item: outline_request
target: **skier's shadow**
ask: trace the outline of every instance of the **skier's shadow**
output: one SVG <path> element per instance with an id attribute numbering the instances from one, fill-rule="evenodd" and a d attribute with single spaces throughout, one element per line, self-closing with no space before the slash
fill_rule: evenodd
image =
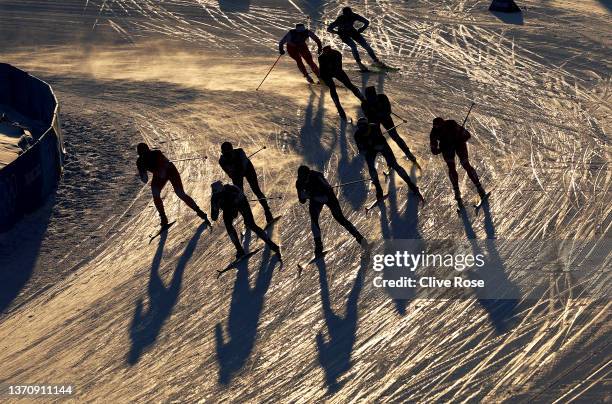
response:
<path id="1" fill-rule="evenodd" d="M 165 322 L 170 316 L 175 305 L 179 298 L 184 271 L 195 250 L 201 235 L 207 226 L 203 222 L 185 248 L 178 262 L 169 286 L 166 287 L 159 273 L 160 266 L 167 237 L 166 231 L 160 235 L 159 243 L 151 265 L 148 289 L 149 305 L 147 312 L 143 313 L 143 303 L 141 298 L 137 302 L 130 330 L 131 348 L 128 354 L 127 361 L 131 366 L 137 363 L 144 351 L 154 344 Z"/>
<path id="2" fill-rule="evenodd" d="M 356 176 L 361 174 L 365 163 L 363 158 L 357 154 L 351 159 L 349 156 L 350 149 L 347 137 L 347 122 L 341 119 L 339 136 L 340 158 L 338 164 L 338 176 L 341 183 L 351 182 L 360 179 Z M 349 201 L 353 209 L 357 209 L 364 204 L 367 198 L 368 190 L 366 181 L 350 185 L 348 186 L 340 187 L 341 192 L 345 199 Z"/>
<path id="3" fill-rule="evenodd" d="M 311 89 L 308 104 L 305 110 L 304 122 L 300 130 L 300 140 L 303 158 L 309 165 L 313 165 L 319 170 L 323 169 L 333 151 L 333 147 L 327 150 L 321 142 L 324 126 L 325 111 L 324 106 L 325 94 L 323 89 L 318 90 L 318 101 L 315 111 L 315 98 L 317 98 L 317 93 Z"/>
<path id="4" fill-rule="evenodd" d="M 363 287 L 365 272 L 370 258 L 364 253 L 361 258 L 360 267 L 347 300 L 344 318 L 335 314 L 332 307 L 327 276 L 326 265 L 323 259 L 316 261 L 319 275 L 321 300 L 325 323 L 328 331 L 326 339 L 322 330 L 318 332 L 316 338 L 318 353 L 318 360 L 324 371 L 326 385 L 330 394 L 339 390 L 341 386 L 338 382 L 338 378 L 352 367 L 351 355 L 356 339 L 356 334 L 358 326 L 358 303 L 360 294 Z"/>
<path id="5" fill-rule="evenodd" d="M 425 249 L 425 244 L 420 233 L 418 226 L 419 198 L 413 193 L 409 191 L 404 211 L 401 214 L 398 207 L 398 198 L 397 189 L 395 183 L 395 172 L 390 173 L 390 181 L 388 189 L 389 197 L 388 197 L 390 220 L 388 218 L 384 205 L 381 205 L 381 229 L 383 234 L 383 238 L 387 240 L 412 240 L 406 246 L 413 254 L 418 254 Z M 407 304 L 414 294 L 410 292 L 410 295 L 401 299 L 397 298 L 393 300 L 397 311 L 401 315 L 405 315 Z M 416 173 L 416 169 L 413 165 L 411 176 L 414 180 Z M 393 278 L 385 274 L 387 279 Z M 387 253 L 394 253 L 394 250 Z M 397 272 L 393 269 L 389 271 Z M 406 290 L 403 294 L 407 294 Z"/>
<path id="6" fill-rule="evenodd" d="M 215 327 L 216 352 L 219 365 L 219 372 L 218 379 L 220 384 L 228 385 L 233 377 L 246 363 L 254 347 L 257 337 L 257 330 L 261 314 L 263 310 L 265 299 L 265 295 L 271 284 L 274 269 L 279 259 L 274 255 L 271 260 L 270 250 L 266 247 L 263 253 L 254 288 L 250 287 L 248 265 L 249 259 L 245 259 L 237 268 L 229 315 L 226 330 L 229 337 L 225 338 L 222 323 L 217 323 Z"/>
<path id="7" fill-rule="evenodd" d="M 485 230 L 487 237 L 485 242 L 487 251 L 483 251 L 476 240 L 477 236 L 465 210 L 461 210 L 461 217 L 466 235 L 471 244 L 474 255 L 482 254 L 485 258 L 486 266 L 479 270 L 477 277 L 470 271 L 465 271 L 469 278 L 476 280 L 481 279 L 485 282 L 488 297 L 493 292 L 499 295 L 499 298 L 483 297 L 484 291 L 475 288 L 475 293 L 481 306 L 487 311 L 490 320 L 496 331 L 501 334 L 511 329 L 516 321 L 515 316 L 517 312 L 518 299 L 516 297 L 504 298 L 504 296 L 518 296 L 519 290 L 508 278 L 505 267 L 495 244 L 495 229 L 488 201 L 482 203 L 481 209 L 484 214 Z M 497 289 L 492 290 L 493 286 Z"/>

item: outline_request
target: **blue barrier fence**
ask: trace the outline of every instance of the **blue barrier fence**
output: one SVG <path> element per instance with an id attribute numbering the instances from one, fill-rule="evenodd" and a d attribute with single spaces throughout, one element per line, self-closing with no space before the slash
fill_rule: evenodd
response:
<path id="1" fill-rule="evenodd" d="M 8 64 L 0 64 L 0 103 L 11 107 L 23 115 L 43 123 L 45 127 L 41 135 L 34 134 L 36 142 L 15 160 L 0 170 L 0 232 L 8 230 L 25 214 L 34 211 L 43 204 L 49 195 L 55 188 L 62 174 L 64 150 L 59 121 L 59 105 L 51 87 L 46 83 Z"/>

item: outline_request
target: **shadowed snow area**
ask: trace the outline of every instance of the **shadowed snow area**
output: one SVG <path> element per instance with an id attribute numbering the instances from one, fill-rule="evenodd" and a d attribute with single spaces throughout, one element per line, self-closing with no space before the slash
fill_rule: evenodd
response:
<path id="1" fill-rule="evenodd" d="M 73 383 L 79 401 L 106 402 L 284 401 L 301 402 L 484 400 L 593 401 L 609 397 L 611 304 L 605 299 L 575 298 L 573 279 L 552 283 L 541 300 L 393 300 L 372 285 L 373 272 L 354 240 L 323 210 L 321 226 L 326 247 L 334 249 L 323 260 L 298 273 L 297 264 L 310 256 L 313 246 L 307 209 L 297 201 L 294 187 L 296 168 L 304 162 L 324 172 L 332 185 L 366 177 L 367 169 L 356 153 L 352 125 L 341 122 L 325 86 L 308 86 L 286 55 L 257 93 L 255 89 L 277 56 L 277 41 L 295 22 L 306 21 L 325 43 L 340 44 L 320 22 L 330 22 L 344 5 L 334 1 L 218 0 L 87 0 L 0 1 L 0 60 L 31 72 L 52 85 L 61 104 L 63 129 L 69 154 L 62 183 L 47 205 L 0 237 L 0 364 L 0 383 Z M 358 88 L 374 85 L 390 97 L 395 112 L 409 121 L 398 130 L 422 164 L 422 172 L 400 159 L 423 191 L 428 205 L 420 206 L 399 178 L 392 177 L 386 208 L 365 214 L 363 208 L 375 195 L 364 183 L 342 188 L 338 197 L 347 216 L 368 239 L 470 239 L 591 240 L 602 246 L 610 239 L 612 222 L 610 147 L 612 33 L 609 1 L 531 0 L 517 2 L 525 7 L 518 20 L 507 21 L 488 11 L 489 0 L 380 0 L 353 2 L 351 6 L 372 21 L 365 35 L 384 61 L 402 70 L 385 74 L 359 74 L 347 47 L 343 49 L 345 68 Z M 143 140 L 175 159 L 205 155 L 210 158 L 177 163 L 186 190 L 208 213 L 211 181 L 226 178 L 216 163 L 221 142 L 227 139 L 249 152 L 268 147 L 253 158 L 264 193 L 284 198 L 271 203 L 272 211 L 284 217 L 268 232 L 283 245 L 283 267 L 267 249 L 217 279 L 216 272 L 232 261 L 235 252 L 220 221 L 211 230 L 166 187 L 163 194 L 169 220 L 178 220 L 167 235 L 148 243 L 159 222 L 148 187 L 142 187 L 135 174 L 135 145 Z M 429 132 L 434 115 L 462 121 L 472 100 L 477 104 L 469 118 L 471 161 L 493 195 L 480 214 L 458 217 L 444 162 L 429 152 Z M 513 288 L 523 255 L 503 261 L 505 282 Z M 339 87 L 340 99 L 354 121 L 360 114 L 358 102 L 348 90 Z M 460 183 L 467 202 L 477 196 L 460 167 Z M 598 269 L 597 282 L 609 282 L 610 252 Z M 252 203 L 257 223 L 264 224 L 263 210 Z M 264 244 L 253 235 L 250 248 Z M 499 255 L 492 243 L 486 254 Z"/>

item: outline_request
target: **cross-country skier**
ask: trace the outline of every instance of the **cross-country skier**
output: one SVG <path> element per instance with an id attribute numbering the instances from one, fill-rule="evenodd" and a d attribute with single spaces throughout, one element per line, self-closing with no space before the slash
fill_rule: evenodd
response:
<path id="1" fill-rule="evenodd" d="M 196 212 L 198 216 L 204 220 L 207 225 L 210 225 L 207 215 L 203 212 L 192 198 L 185 193 L 182 183 L 180 175 L 175 165 L 159 150 L 151 150 L 147 144 L 140 142 L 137 146 L 137 152 L 139 156 L 136 163 L 141 181 L 146 184 L 148 181 L 148 176 L 147 172 L 151 172 L 153 176 L 151 183 L 151 189 L 154 202 L 159 214 L 161 222 L 161 226 L 164 227 L 168 225 L 168 221 L 161 196 L 161 191 L 169 180 L 177 196 Z"/>
<path id="2" fill-rule="evenodd" d="M 361 34 L 369 27 L 369 21 L 361 15 L 354 13 L 350 7 L 344 7 L 341 14 L 329 25 L 327 30 L 332 33 L 337 34 L 343 42 L 349 46 L 355 60 L 359 66 L 360 70 L 366 72 L 370 70 L 362 63 L 357 46 L 357 44 L 364 48 L 375 63 L 384 67 L 384 65 L 378 58 L 371 47 L 366 40 Z M 358 29 L 355 28 L 355 22 L 359 22 L 363 25 Z"/>
<path id="3" fill-rule="evenodd" d="M 462 204 L 461 193 L 459 187 L 458 175 L 455 162 L 455 155 L 459 157 L 460 163 L 467 173 L 470 179 L 475 185 L 480 196 L 483 198 L 487 195 L 479 180 L 476 170 L 471 166 L 469 160 L 467 142 L 472 135 L 466 129 L 453 120 L 445 120 L 440 117 L 433 119 L 433 127 L 430 134 L 430 142 L 431 152 L 435 155 L 442 154 L 448 167 L 449 177 L 454 190 L 455 198 L 460 205 Z"/>
<path id="4" fill-rule="evenodd" d="M 224 142 L 221 146 L 221 156 L 219 159 L 219 163 L 224 172 L 231 178 L 233 184 L 237 186 L 240 190 L 244 192 L 244 179 L 246 178 L 253 192 L 259 200 L 264 211 L 267 223 L 271 223 L 274 219 L 267 201 L 266 197 L 259 187 L 258 178 L 254 166 L 242 148 L 234 149 L 230 142 Z"/>
<path id="5" fill-rule="evenodd" d="M 323 245 L 321 235 L 321 230 L 319 224 L 319 217 L 324 205 L 327 205 L 336 221 L 344 227 L 356 240 L 360 244 L 367 249 L 367 241 L 349 220 L 344 216 L 339 202 L 335 194 L 333 189 L 324 177 L 322 173 L 315 171 L 304 165 L 298 167 L 298 177 L 296 183 L 296 187 L 299 201 L 303 204 L 310 199 L 309 208 L 309 213 L 311 221 L 311 228 L 314 239 L 315 249 L 315 257 L 320 257 L 323 253 Z"/>
<path id="6" fill-rule="evenodd" d="M 378 178 L 378 174 L 375 165 L 376 156 L 380 153 L 385 159 L 388 167 L 394 169 L 397 173 L 407 184 L 413 193 L 424 203 L 425 201 L 417 186 L 412 181 L 409 175 L 397 161 L 391 149 L 381 131 L 379 123 L 369 123 L 368 118 L 362 117 L 357 121 L 357 129 L 354 136 L 359 152 L 364 155 L 368 168 L 371 179 L 376 189 L 376 197 L 379 201 L 384 198 L 384 194 Z"/>
<path id="7" fill-rule="evenodd" d="M 342 69 L 342 56 L 340 52 L 331 48 L 330 46 L 324 46 L 318 59 L 320 70 L 321 79 L 329 88 L 331 96 L 338 111 L 338 113 L 343 120 L 346 120 L 346 114 L 340 102 L 336 89 L 334 78 L 338 80 L 356 96 L 359 100 L 363 101 L 364 98 L 360 91 L 350 80 L 348 76 Z"/>
<path id="8" fill-rule="evenodd" d="M 286 44 L 287 51 L 290 57 L 295 60 L 300 71 L 309 83 L 314 83 L 313 79 L 309 76 L 302 60 L 303 58 L 310 67 L 318 79 L 320 77 L 318 65 L 314 62 L 311 52 L 308 47 L 307 42 L 310 37 L 317 45 L 317 54 L 320 54 L 322 50 L 322 44 L 320 39 L 310 30 L 300 23 L 301 24 L 296 24 L 295 29 L 289 30 L 285 36 L 279 41 L 279 52 L 281 55 L 285 54 L 284 45 Z"/>
<path id="9" fill-rule="evenodd" d="M 233 225 L 233 220 L 237 217 L 239 212 L 242 215 L 245 226 L 252 231 L 269 246 L 271 250 L 275 252 L 280 260 L 281 256 L 279 246 L 270 239 L 263 229 L 256 224 L 248 201 L 246 197 L 239 187 L 229 184 L 224 184 L 220 180 L 211 184 L 212 191 L 211 202 L 211 217 L 213 221 L 217 220 L 219 215 L 219 211 L 223 209 L 223 220 L 228 234 L 237 251 L 236 258 L 240 258 L 246 254 L 240 242 L 236 231 Z"/>
<path id="10" fill-rule="evenodd" d="M 386 130 L 389 135 L 404 153 L 409 160 L 416 164 L 417 164 L 416 157 L 413 155 L 408 146 L 398 133 L 391 115 L 392 114 L 390 101 L 384 93 L 377 94 L 376 90 L 374 86 L 368 86 L 365 91 L 365 101 L 362 102 L 361 107 L 366 117 L 370 123 L 380 123 Z"/>

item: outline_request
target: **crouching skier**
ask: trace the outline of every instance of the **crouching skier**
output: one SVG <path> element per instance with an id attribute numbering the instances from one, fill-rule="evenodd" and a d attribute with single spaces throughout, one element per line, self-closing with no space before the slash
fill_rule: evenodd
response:
<path id="1" fill-rule="evenodd" d="M 324 205 L 327 205 L 336 221 L 344 227 L 356 240 L 364 248 L 368 248 L 368 242 L 355 227 L 344 215 L 333 189 L 324 177 L 322 173 L 312 170 L 308 167 L 303 165 L 298 168 L 298 178 L 296 182 L 296 187 L 300 203 L 304 204 L 306 200 L 310 200 L 309 207 L 309 213 L 311 221 L 311 228 L 314 239 L 315 249 L 314 253 L 316 258 L 323 256 L 323 246 L 319 221 L 320 214 Z"/>
<path id="2" fill-rule="evenodd" d="M 383 191 L 378 178 L 378 174 L 375 165 L 376 158 L 379 153 L 385 158 L 388 167 L 394 169 L 397 173 L 407 184 L 413 193 L 425 204 L 425 201 L 417 186 L 412 181 L 410 177 L 403 167 L 398 163 L 391 148 L 388 144 L 381 131 L 379 123 L 370 124 L 366 118 L 363 117 L 358 120 L 357 129 L 354 136 L 359 152 L 364 155 L 371 179 L 376 189 L 376 199 L 380 201 L 385 198 Z"/>
<path id="3" fill-rule="evenodd" d="M 321 41 L 316 34 L 305 27 L 301 22 L 300 24 L 296 24 L 295 29 L 289 30 L 285 36 L 279 41 L 279 52 L 282 56 L 285 52 L 284 47 L 286 43 L 287 51 L 290 57 L 295 60 L 298 68 L 308 82 L 312 84 L 314 83 L 313 79 L 309 76 L 302 60 L 303 58 L 310 67 L 318 79 L 320 76 L 319 69 L 313 58 L 308 46 L 307 42 L 310 37 L 317 45 L 317 54 L 320 54 L 322 50 L 322 45 Z"/>
<path id="4" fill-rule="evenodd" d="M 329 89 L 330 95 L 337 109 L 339 116 L 345 121 L 347 118 L 346 114 L 340 102 L 335 83 L 334 78 L 339 81 L 357 97 L 360 101 L 364 101 L 365 99 L 358 88 L 350 81 L 350 79 L 342 67 L 342 54 L 338 51 L 333 49 L 328 45 L 323 47 L 322 51 L 318 58 L 320 70 L 320 78 Z"/>
<path id="5" fill-rule="evenodd" d="M 267 223 L 271 223 L 274 219 L 269 206 L 265 195 L 260 189 L 256 172 L 252 163 L 242 148 L 234 149 L 230 142 L 224 142 L 221 147 L 221 155 L 219 163 L 224 172 L 231 178 L 233 184 L 237 186 L 244 193 L 244 179 L 246 178 L 253 192 L 257 197 L 264 211 Z"/>
<path id="6" fill-rule="evenodd" d="M 139 156 L 136 163 L 141 181 L 146 184 L 148 181 L 148 176 L 147 172 L 151 172 L 153 176 L 151 183 L 151 189 L 154 202 L 160 217 L 162 229 L 168 226 L 168 219 L 165 213 L 164 206 L 160 193 L 169 180 L 177 196 L 191 208 L 196 212 L 199 217 L 203 219 L 206 224 L 210 226 L 211 224 L 205 212 L 201 210 L 194 200 L 184 191 L 180 175 L 175 165 L 159 150 L 151 150 L 146 143 L 139 143 L 137 146 L 137 152 Z"/>
<path id="7" fill-rule="evenodd" d="M 229 237 L 236 249 L 236 258 L 239 259 L 246 254 L 240 242 L 236 231 L 233 225 L 233 220 L 237 218 L 239 212 L 243 216 L 244 226 L 256 233 L 259 238 L 263 240 L 276 255 L 281 259 L 280 247 L 270 239 L 263 229 L 256 224 L 248 201 L 245 195 L 237 186 L 229 184 L 224 184 L 220 180 L 211 184 L 212 191 L 211 202 L 211 216 L 213 221 L 217 220 L 219 215 L 219 211 L 223 209 L 223 221 Z"/>

